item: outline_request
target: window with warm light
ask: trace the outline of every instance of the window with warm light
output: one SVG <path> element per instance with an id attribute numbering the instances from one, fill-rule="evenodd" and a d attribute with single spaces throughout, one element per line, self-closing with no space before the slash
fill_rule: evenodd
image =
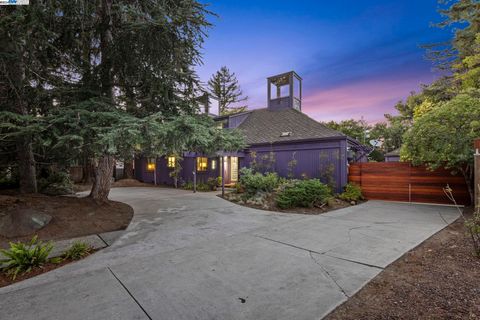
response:
<path id="1" fill-rule="evenodd" d="M 148 163 L 147 164 L 147 171 L 154 171 L 155 169 L 155 163 L 151 162 L 150 162 Z"/>
<path id="2" fill-rule="evenodd" d="M 211 168 L 212 170 L 216 170 L 217 166 L 217 162 L 216 160 L 212 160 L 211 163 Z"/>
<path id="3" fill-rule="evenodd" d="M 208 158 L 206 157 L 197 157 L 197 171 L 201 172 L 203 171 L 207 171 L 208 165 Z"/>
<path id="4" fill-rule="evenodd" d="M 174 156 L 171 156 L 167 157 L 167 167 L 170 168 L 175 168 L 176 164 L 176 158 Z"/>

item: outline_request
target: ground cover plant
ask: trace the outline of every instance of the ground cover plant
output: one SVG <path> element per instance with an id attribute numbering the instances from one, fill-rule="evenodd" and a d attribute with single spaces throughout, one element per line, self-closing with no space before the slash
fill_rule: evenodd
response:
<path id="1" fill-rule="evenodd" d="M 361 187 L 357 185 L 352 183 L 348 183 L 345 187 L 345 191 L 341 194 L 339 196 L 340 199 L 347 201 L 352 201 L 357 202 L 364 199 L 362 194 Z"/>
<path id="2" fill-rule="evenodd" d="M 15 280 L 18 274 L 23 273 L 29 273 L 34 268 L 41 267 L 48 262 L 56 262 L 48 257 L 53 248 L 51 241 L 46 243 L 39 241 L 37 236 L 34 236 L 28 243 L 18 242 L 10 242 L 10 249 L 1 249 L 0 253 L 6 258 L 0 259 L 1 269 Z"/>
<path id="3" fill-rule="evenodd" d="M 69 249 L 66 250 L 62 256 L 63 259 L 76 260 L 78 260 L 84 257 L 90 253 L 93 249 L 90 245 L 84 242 L 78 241 L 76 241 L 71 245 Z"/>
<path id="4" fill-rule="evenodd" d="M 46 242 L 40 241 L 36 234 L 32 239 L 27 242 L 18 241 L 16 242 L 11 242 L 9 248 L 0 250 L 0 287 L 6 286 L 13 283 L 27 279 L 32 277 L 52 270 L 67 264 L 81 259 L 89 255 L 95 251 L 93 247 L 87 243 L 79 241 L 75 242 L 59 256 L 49 257 L 54 247 L 53 241 Z"/>

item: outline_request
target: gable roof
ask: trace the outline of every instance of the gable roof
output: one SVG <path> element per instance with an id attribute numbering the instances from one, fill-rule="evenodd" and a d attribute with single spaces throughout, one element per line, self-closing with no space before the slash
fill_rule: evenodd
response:
<path id="1" fill-rule="evenodd" d="M 292 108 L 288 108 L 279 110 L 272 110 L 265 108 L 251 111 L 248 116 L 237 128 L 242 130 L 246 137 L 246 143 L 250 145 L 255 144 L 274 143 L 278 142 L 304 140 L 339 137 L 346 137 L 344 134 L 329 128 L 313 119 L 309 117 L 305 114 Z"/>

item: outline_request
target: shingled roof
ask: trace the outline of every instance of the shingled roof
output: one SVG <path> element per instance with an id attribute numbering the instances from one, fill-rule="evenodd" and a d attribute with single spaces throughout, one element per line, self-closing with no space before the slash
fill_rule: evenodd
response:
<path id="1" fill-rule="evenodd" d="M 246 136 L 246 143 L 250 145 L 256 144 L 273 143 L 288 141 L 306 140 L 323 138 L 342 137 L 346 136 L 339 132 L 329 128 L 313 119 L 309 117 L 305 114 L 292 108 L 288 108 L 280 110 L 270 110 L 266 108 L 262 109 L 252 110 L 248 116 L 238 127 L 243 131 Z"/>

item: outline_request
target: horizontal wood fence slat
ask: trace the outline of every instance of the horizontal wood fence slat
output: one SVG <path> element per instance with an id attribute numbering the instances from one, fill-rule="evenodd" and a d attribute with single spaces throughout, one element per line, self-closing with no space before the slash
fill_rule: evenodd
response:
<path id="1" fill-rule="evenodd" d="M 413 166 L 407 162 L 391 162 L 389 163 L 354 163 L 349 166 L 349 182 L 355 183 L 361 186 L 365 198 L 375 200 L 401 201 L 446 204 L 453 204 L 443 192 L 443 188 L 448 184 L 453 190 L 453 194 L 458 204 L 468 205 L 470 201 L 468 190 L 463 176 L 459 175 L 452 175 L 449 170 L 441 169 L 432 171 L 423 166 Z"/>

